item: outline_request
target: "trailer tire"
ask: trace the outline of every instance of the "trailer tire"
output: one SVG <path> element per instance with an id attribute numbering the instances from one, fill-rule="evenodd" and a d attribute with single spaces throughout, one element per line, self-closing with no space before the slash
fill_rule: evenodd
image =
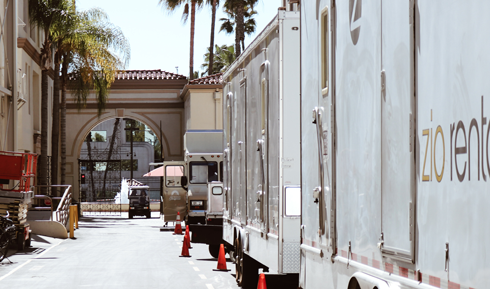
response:
<path id="1" fill-rule="evenodd" d="M 211 256 L 215 258 L 218 258 L 219 257 L 220 245 L 210 245 L 212 244 L 208 245 L 208 249 Z"/>
<path id="2" fill-rule="evenodd" d="M 133 215 L 130 211 L 128 214 L 129 215 L 129 219 L 133 219 Z"/>
<path id="3" fill-rule="evenodd" d="M 25 241 L 25 247 L 27 248 L 31 247 L 31 237 L 29 236 L 30 237 L 26 240 Z"/>
<path id="4" fill-rule="evenodd" d="M 236 274 L 235 274 L 237 285 L 241 286 L 243 279 L 242 275 L 243 255 L 241 249 L 240 239 L 241 238 L 237 237 L 234 242 L 235 266 L 235 270 Z"/>
<path id="5" fill-rule="evenodd" d="M 236 268 L 236 278 L 237 284 L 243 288 L 256 288 L 258 281 L 258 270 L 259 268 L 254 260 L 243 252 L 243 247 L 242 247 L 240 238 L 238 237 L 236 241 L 237 246 L 235 247 L 236 257 L 236 262 L 235 260 Z"/>

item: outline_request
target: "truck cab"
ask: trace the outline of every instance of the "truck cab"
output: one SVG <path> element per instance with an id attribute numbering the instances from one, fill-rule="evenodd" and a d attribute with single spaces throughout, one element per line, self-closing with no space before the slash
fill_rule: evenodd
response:
<path id="1" fill-rule="evenodd" d="M 208 203 L 208 183 L 217 182 L 222 182 L 222 166 L 223 162 L 222 155 L 223 150 L 222 139 L 222 130 L 208 130 L 204 131 L 196 130 L 189 130 L 184 134 L 185 160 L 188 175 L 187 196 L 188 213 L 186 223 L 190 225 L 195 224 L 206 224 L 206 215 Z"/>
<path id="2" fill-rule="evenodd" d="M 197 160 L 192 160 L 188 162 L 189 172 L 188 197 L 188 224 L 206 224 L 206 215 L 208 204 L 208 183 L 217 182 L 221 181 L 219 167 L 222 162 L 221 161 L 220 155 L 205 155 L 199 154 L 197 155 L 189 155 L 189 159 L 192 159 L 197 156 Z M 212 159 L 214 160 L 207 160 Z"/>
<path id="3" fill-rule="evenodd" d="M 128 194 L 129 206 L 128 215 L 131 220 L 134 216 L 146 216 L 146 218 L 151 218 L 150 200 L 149 191 L 149 186 L 129 186 Z"/>

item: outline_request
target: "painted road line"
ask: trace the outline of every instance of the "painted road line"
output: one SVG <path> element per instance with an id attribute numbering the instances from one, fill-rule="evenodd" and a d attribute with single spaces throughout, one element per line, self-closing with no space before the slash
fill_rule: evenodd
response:
<path id="1" fill-rule="evenodd" d="M 4 280 L 6 278 L 22 268 L 26 265 L 30 263 L 32 260 L 40 258 L 50 250 L 54 248 L 66 240 L 62 240 L 60 243 L 56 244 L 45 250 L 35 258 L 28 260 L 24 263 L 20 265 L 19 266 L 0 278 L 0 281 Z"/>
<path id="2" fill-rule="evenodd" d="M 199 274 L 199 277 L 202 279 L 207 279 L 205 275 L 203 274 Z"/>
<path id="3" fill-rule="evenodd" d="M 192 261 L 188 261 L 190 265 L 194 265 L 194 262 Z"/>
<path id="4" fill-rule="evenodd" d="M 41 270 L 44 266 L 45 265 L 41 266 L 37 265 L 39 266 L 35 266 L 28 270 L 31 271 L 36 271 Z"/>
<path id="5" fill-rule="evenodd" d="M 213 289 L 215 288 L 211 285 L 213 284 L 206 284 L 206 287 L 209 289 Z"/>
<path id="6" fill-rule="evenodd" d="M 201 270 L 197 267 L 193 267 L 193 269 L 197 272 L 199 272 Z"/>

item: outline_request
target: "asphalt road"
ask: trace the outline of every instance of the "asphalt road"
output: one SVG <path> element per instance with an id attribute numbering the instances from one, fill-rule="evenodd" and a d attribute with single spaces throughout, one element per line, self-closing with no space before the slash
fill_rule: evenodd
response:
<path id="1" fill-rule="evenodd" d="M 140 218 L 130 219 L 123 217 L 84 217 L 80 219 L 79 229 L 75 231 L 75 239 L 58 239 L 32 235 L 32 247 L 22 252 L 10 251 L 9 260 L 5 259 L 0 263 L 0 288 L 164 288 L 202 288 L 206 289 L 237 288 L 234 276 L 234 264 L 227 259 L 228 272 L 216 272 L 217 260 L 210 256 L 207 245 L 201 244 L 192 244 L 190 251 L 191 258 L 180 258 L 183 236 L 175 236 L 171 232 L 159 231 L 163 224 L 157 213 L 153 213 L 153 219 Z"/>

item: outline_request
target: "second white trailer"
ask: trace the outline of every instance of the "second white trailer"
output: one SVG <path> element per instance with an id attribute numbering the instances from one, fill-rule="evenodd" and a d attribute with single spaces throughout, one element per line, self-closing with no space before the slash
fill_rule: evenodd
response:
<path id="1" fill-rule="evenodd" d="M 295 280 L 287 284 L 296 289 L 299 270 L 301 197 L 300 182 L 300 116 L 299 71 L 299 12 L 279 10 L 278 14 L 229 69 L 224 76 L 224 86 L 226 99 L 223 103 L 224 129 L 224 178 L 225 196 L 223 226 L 223 238 L 228 247 L 233 248 L 236 265 L 236 276 L 238 284 L 256 286 L 258 269 L 263 268 L 266 272 Z"/>

